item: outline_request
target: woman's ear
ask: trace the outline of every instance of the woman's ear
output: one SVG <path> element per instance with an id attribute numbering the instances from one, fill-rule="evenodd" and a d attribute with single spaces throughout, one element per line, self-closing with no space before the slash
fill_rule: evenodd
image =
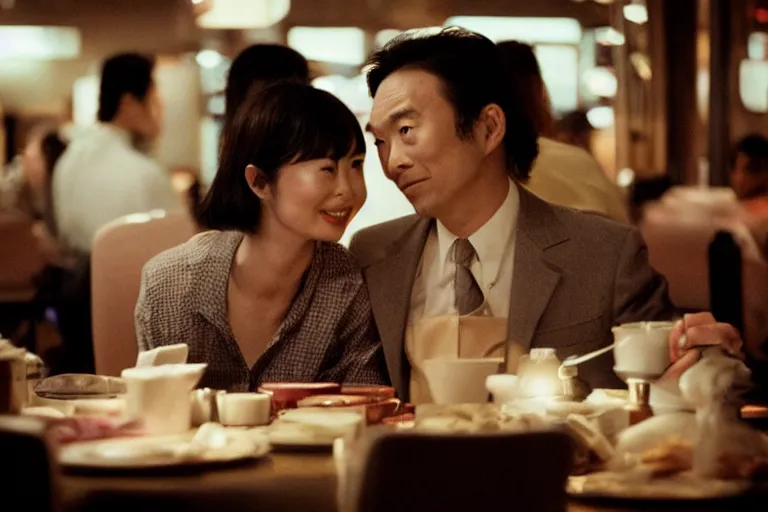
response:
<path id="1" fill-rule="evenodd" d="M 268 201 L 271 197 L 271 189 L 267 180 L 264 172 L 260 169 L 253 165 L 248 165 L 245 170 L 245 179 L 250 189 L 263 201 Z"/>
<path id="2" fill-rule="evenodd" d="M 506 117 L 504 112 L 499 105 L 493 103 L 486 106 L 481 112 L 478 125 L 481 131 L 478 135 L 484 144 L 487 154 L 496 149 L 503 141 L 506 131 Z"/>

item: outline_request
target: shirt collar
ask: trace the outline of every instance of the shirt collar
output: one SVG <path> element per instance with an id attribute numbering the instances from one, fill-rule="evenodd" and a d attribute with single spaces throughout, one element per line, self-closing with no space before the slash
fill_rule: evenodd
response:
<path id="1" fill-rule="evenodd" d="M 133 147 L 133 138 L 130 132 L 111 123 L 102 123 L 101 126 L 102 130 L 110 136 L 120 141 L 125 145 Z"/>
<path id="2" fill-rule="evenodd" d="M 490 219 L 473 234 L 468 237 L 474 248 L 483 269 L 483 279 L 488 283 L 492 282 L 496 277 L 509 241 L 514 236 L 520 205 L 519 192 L 516 185 L 511 181 L 506 199 Z M 445 264 L 454 262 L 451 252 L 452 245 L 458 237 L 451 232 L 438 220 L 436 223 L 437 227 L 438 243 L 441 268 L 441 274 Z"/>

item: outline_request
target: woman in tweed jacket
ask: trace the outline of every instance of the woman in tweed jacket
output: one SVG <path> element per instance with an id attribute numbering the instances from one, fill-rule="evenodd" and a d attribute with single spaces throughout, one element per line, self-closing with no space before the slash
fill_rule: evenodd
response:
<path id="1" fill-rule="evenodd" d="M 200 386 L 231 390 L 252 390 L 264 381 L 324 381 L 374 384 L 387 382 L 385 363 L 362 276 L 348 251 L 336 243 L 366 199 L 362 165 L 366 145 L 355 116 L 334 96 L 306 85 L 285 83 L 251 93 L 223 134 L 218 172 L 201 207 L 201 220 L 209 230 L 153 258 L 145 267 L 135 316 L 139 350 L 182 342 L 189 345 L 190 361 L 209 364 Z"/>

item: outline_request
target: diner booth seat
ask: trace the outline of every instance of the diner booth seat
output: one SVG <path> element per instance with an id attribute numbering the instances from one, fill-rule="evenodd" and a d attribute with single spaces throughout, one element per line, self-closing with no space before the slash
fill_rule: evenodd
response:
<path id="1" fill-rule="evenodd" d="M 119 376 L 123 369 L 134 366 L 138 352 L 134 323 L 134 311 L 139 292 L 142 268 L 152 257 L 165 250 L 185 242 L 196 233 L 196 227 L 188 212 L 170 213 L 158 210 L 147 213 L 129 215 L 116 220 L 103 227 L 96 235 L 91 257 L 93 332 L 95 366 L 97 374 Z"/>

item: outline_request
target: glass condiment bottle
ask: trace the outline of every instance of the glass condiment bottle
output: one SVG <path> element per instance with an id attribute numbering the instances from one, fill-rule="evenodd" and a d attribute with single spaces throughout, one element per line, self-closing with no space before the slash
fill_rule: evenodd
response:
<path id="1" fill-rule="evenodd" d="M 634 425 L 653 416 L 653 412 L 649 402 L 650 390 L 650 383 L 645 380 L 632 378 L 628 378 L 627 382 L 629 393 L 629 399 L 626 408 L 629 415 L 629 426 Z"/>

